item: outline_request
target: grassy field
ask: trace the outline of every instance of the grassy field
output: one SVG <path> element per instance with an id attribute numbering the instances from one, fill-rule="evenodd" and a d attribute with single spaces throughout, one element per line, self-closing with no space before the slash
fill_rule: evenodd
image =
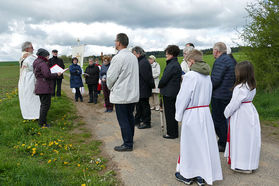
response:
<path id="1" fill-rule="evenodd" d="M 83 127 L 84 124 L 76 114 L 75 108 L 71 101 L 63 93 L 61 98 L 54 98 L 48 115 L 48 120 L 52 127 L 50 128 L 43 128 L 39 127 L 36 121 L 31 121 L 23 120 L 21 116 L 16 88 L 17 86 L 18 66 L 9 64 L 4 66 L 0 63 L 1 98 L 0 105 L 0 185 L 72 185 L 82 186 L 89 185 L 114 185 L 118 183 L 115 177 L 114 172 L 106 168 L 107 164 L 107 160 L 100 155 L 100 148 L 101 142 L 92 140 L 91 134 L 87 129 Z M 75 128 L 78 134 L 73 132 Z"/>

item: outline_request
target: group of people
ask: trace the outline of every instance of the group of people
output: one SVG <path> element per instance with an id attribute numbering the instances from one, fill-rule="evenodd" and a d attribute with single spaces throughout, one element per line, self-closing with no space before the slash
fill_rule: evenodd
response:
<path id="1" fill-rule="evenodd" d="M 175 176 L 177 180 L 189 185 L 196 181 L 198 185 L 213 184 L 214 181 L 223 179 L 219 153 L 225 151 L 224 155 L 227 159 L 232 170 L 244 173 L 250 173 L 258 168 L 260 153 L 261 141 L 259 116 L 252 102 L 256 92 L 256 84 L 253 65 L 247 61 L 237 63 L 230 53 L 230 49 L 222 42 L 218 42 L 213 47 L 213 54 L 215 61 L 211 72 L 210 66 L 204 61 L 202 52 L 196 49 L 192 43 L 187 43 L 183 51 L 184 59 L 180 66 L 177 58 L 180 52 L 179 46 L 170 45 L 165 49 L 166 57 L 166 67 L 161 78 L 158 82 L 158 88 L 163 99 L 167 129 L 167 134 L 162 137 L 169 139 L 178 138 L 178 122 L 182 122 L 180 149 Z M 133 151 L 133 141 L 135 124 L 141 129 L 151 127 L 151 119 L 149 99 L 152 95 L 152 89 L 156 89 L 154 78 L 160 77 L 151 70 L 156 66 L 149 63 L 142 48 L 137 46 L 130 51 L 127 48 L 129 41 L 128 36 L 121 32 L 116 37 L 115 48 L 119 51 L 112 59 L 110 68 L 107 73 L 107 85 L 111 92 L 110 101 L 115 104 L 117 118 L 121 129 L 123 144 L 114 147 L 114 151 Z M 136 113 L 134 118 L 133 111 L 136 106 Z M 210 103 L 212 108 L 212 115 L 209 107 Z M 148 58 L 154 60 L 154 55 Z M 217 143 L 216 134 L 218 138 Z"/>
<path id="2" fill-rule="evenodd" d="M 22 115 L 24 119 L 29 120 L 38 120 L 40 126 L 44 126 L 48 127 L 47 120 L 47 114 L 51 104 L 51 96 L 61 96 L 61 86 L 63 77 L 63 73 L 51 73 L 50 68 L 56 64 L 63 68 L 64 68 L 63 60 L 57 57 L 58 51 L 54 50 L 52 51 L 53 57 L 49 60 L 49 53 L 46 49 L 39 48 L 35 56 L 33 53 L 34 49 L 31 42 L 26 41 L 22 45 L 22 56 L 19 61 L 20 67 L 20 76 L 18 85 L 19 99 L 20 106 Z M 57 91 L 55 95 L 55 87 L 57 87 Z"/>
<path id="3" fill-rule="evenodd" d="M 102 89 L 103 91 L 106 109 L 105 112 L 112 112 L 113 110 L 113 105 L 110 101 L 109 99 L 110 95 L 110 91 L 106 85 L 106 81 L 107 75 L 106 75 L 110 65 L 111 57 L 109 56 L 104 56 L 103 58 L 103 62 L 102 67 L 99 63 L 99 59 L 97 57 L 94 62 L 93 58 L 89 58 L 89 63 L 84 72 L 83 74 L 82 68 L 78 65 L 78 58 L 74 57 L 73 59 L 72 57 L 72 63 L 69 68 L 70 70 L 70 87 L 75 89 L 75 101 L 78 102 L 79 98 L 81 102 L 83 102 L 83 97 L 80 90 L 83 86 L 82 75 L 84 75 L 86 84 L 87 84 L 89 93 L 88 92 L 89 98 L 89 99 L 88 103 L 92 103 L 97 104 L 98 99 L 98 95 Z"/>
<path id="4" fill-rule="evenodd" d="M 159 110 L 159 92 L 163 98 L 163 102 L 167 131 L 163 137 L 167 139 L 174 139 L 179 137 L 178 122 L 181 122 L 180 149 L 175 176 L 177 180 L 189 185 L 195 181 L 200 185 L 211 184 L 215 181 L 223 179 L 220 160 L 219 152 L 223 152 L 232 170 L 244 173 L 250 173 L 258 168 L 260 153 L 261 141 L 259 117 L 257 111 L 252 102 L 256 92 L 256 84 L 253 65 L 247 61 L 237 63 L 230 53 L 230 49 L 222 42 L 215 43 L 213 47 L 213 55 L 215 59 L 212 70 L 208 64 L 204 61 L 202 52 L 196 49 L 192 43 L 187 43 L 183 51 L 184 59 L 180 66 L 178 59 L 180 48 L 175 45 L 170 45 L 165 49 L 166 59 L 166 66 L 160 79 L 160 66 L 153 55 L 146 57 L 143 48 L 136 46 L 131 51 L 127 48 L 129 44 L 129 37 L 124 33 L 118 33 L 115 40 L 115 47 L 119 52 L 112 58 L 106 55 L 103 65 L 94 64 L 93 59 L 89 59 L 89 64 L 84 73 L 78 63 L 78 59 L 73 57 L 70 69 L 70 78 L 71 88 L 75 88 L 75 100 L 84 101 L 79 88 L 83 87 L 82 78 L 83 73 L 89 90 L 89 102 L 97 103 L 98 91 L 98 85 L 101 81 L 105 99 L 106 111 L 111 113 L 114 103 L 117 119 L 120 126 L 123 143 L 113 148 L 116 152 L 133 151 L 135 126 L 141 129 L 151 128 L 151 109 Z M 62 84 L 56 79 L 62 79 L 62 73 L 50 73 L 50 67 L 47 63 L 49 56 L 48 50 L 38 49 L 37 57 L 33 54 L 33 48 L 31 42 L 25 42 L 22 47 L 23 56 L 20 61 L 21 67 L 21 76 L 19 82 L 19 95 L 22 114 L 25 119 L 36 119 L 39 114 L 39 125 L 46 124 L 46 114 L 49 107 L 55 78 L 57 86 Z M 28 101 L 36 102 L 33 107 L 25 107 Z M 35 95 L 30 93 L 35 89 Z M 134 117 L 134 108 L 137 109 Z M 211 103 L 212 114 L 209 107 Z M 37 104 L 39 99 L 42 104 Z M 27 83 L 27 79 L 33 81 Z M 151 107 L 149 102 L 151 96 Z M 29 116 L 30 112 L 34 116 Z"/>

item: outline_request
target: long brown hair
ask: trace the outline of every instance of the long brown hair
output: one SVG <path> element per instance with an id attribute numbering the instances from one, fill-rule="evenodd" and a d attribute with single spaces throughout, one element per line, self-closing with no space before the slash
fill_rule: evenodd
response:
<path id="1" fill-rule="evenodd" d="M 234 87 L 240 84 L 244 84 L 247 83 L 251 91 L 252 90 L 256 88 L 256 82 L 254 74 L 254 68 L 252 64 L 248 61 L 244 61 L 239 63 L 238 63 L 235 68 L 236 81 Z"/>

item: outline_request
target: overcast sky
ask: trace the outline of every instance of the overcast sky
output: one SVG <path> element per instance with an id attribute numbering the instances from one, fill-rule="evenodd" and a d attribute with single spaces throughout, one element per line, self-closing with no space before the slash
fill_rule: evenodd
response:
<path id="1" fill-rule="evenodd" d="M 102 50 L 104 54 L 115 53 L 114 42 L 116 34 L 122 32 L 127 33 L 130 40 L 130 47 L 137 45 L 143 47 L 147 51 L 158 50 L 162 50 L 169 44 L 174 44 L 179 45 L 182 50 L 187 41 L 194 43 L 198 49 L 211 48 L 215 42 L 223 41 L 232 46 L 240 42 L 236 29 L 240 29 L 245 24 L 247 15 L 245 8 L 249 2 L 255 2 L 255 0 L 147 0 L 37 0 L 0 0 L 0 41 L 2 45 L 0 49 L 0 61 L 11 60 L 18 60 L 21 54 L 21 44 L 25 41 L 30 41 L 33 43 L 35 50 L 39 48 L 45 48 L 50 51 L 57 48 L 60 54 L 71 55 L 71 46 L 76 45 L 78 37 L 82 44 L 86 44 L 85 56 L 92 55 L 100 55 Z"/>

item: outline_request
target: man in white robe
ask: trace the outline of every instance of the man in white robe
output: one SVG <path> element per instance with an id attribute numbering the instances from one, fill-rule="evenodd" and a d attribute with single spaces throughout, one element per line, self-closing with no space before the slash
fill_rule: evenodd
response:
<path id="1" fill-rule="evenodd" d="M 182 122 L 180 152 L 180 156 L 178 162 L 177 171 L 175 175 L 177 180 L 190 185 L 195 179 L 199 185 L 205 185 L 204 179 L 210 185 L 216 180 L 222 180 L 222 172 L 218 148 L 214 126 L 210 111 L 209 106 L 211 100 L 212 86 L 211 80 L 209 75 L 210 71 L 209 65 L 202 61 L 202 53 L 194 48 L 187 56 L 187 59 L 190 70 L 187 74 L 183 76 L 183 80 L 180 91 L 179 91 L 176 102 L 176 111 L 175 120 Z"/>
<path id="2" fill-rule="evenodd" d="M 33 63 L 37 56 L 33 54 L 33 50 L 34 50 L 31 42 L 25 41 L 22 45 L 22 56 L 20 60 L 19 59 L 20 71 L 20 75 L 18 85 L 18 91 L 20 107 L 23 119 L 31 120 L 35 119 L 39 119 L 40 105 L 40 101 L 39 96 L 37 96 L 34 92 L 36 80 L 33 71 Z"/>

